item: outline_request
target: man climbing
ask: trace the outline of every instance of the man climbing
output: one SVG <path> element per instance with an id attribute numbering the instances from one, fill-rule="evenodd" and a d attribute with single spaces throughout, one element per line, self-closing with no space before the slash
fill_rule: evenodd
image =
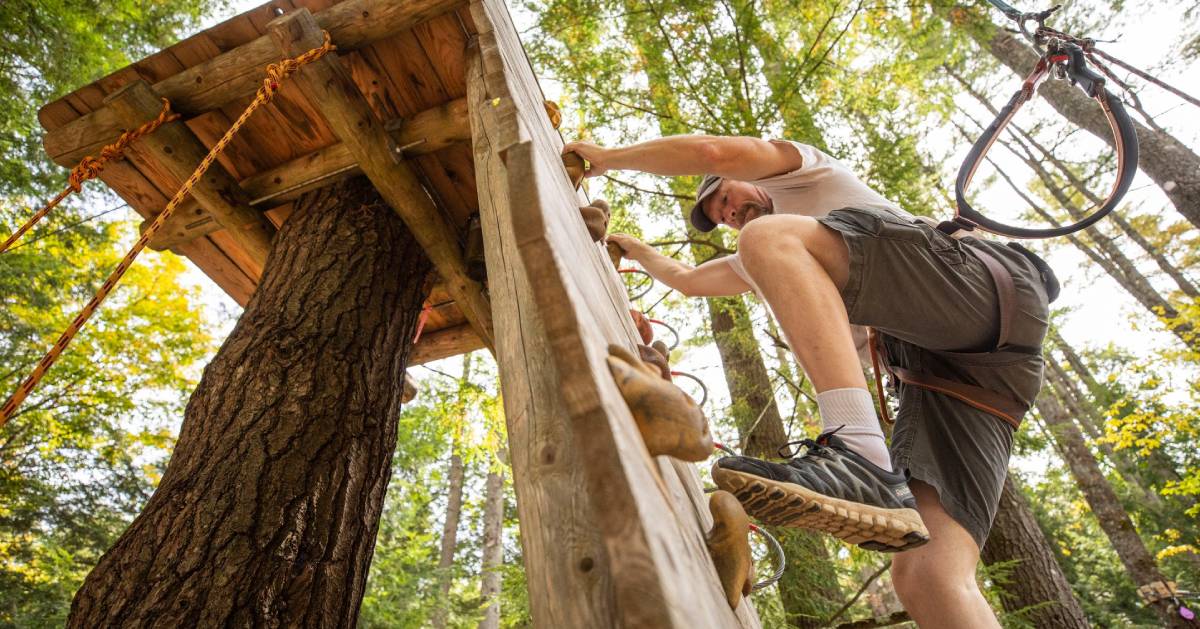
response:
<path id="1" fill-rule="evenodd" d="M 667 176 L 704 175 L 689 220 L 703 233 L 723 224 L 739 231 L 738 253 L 693 267 L 662 255 L 630 235 L 608 236 L 655 278 L 688 296 L 728 296 L 754 291 L 767 302 L 816 391 L 823 431 L 800 455 L 783 464 L 746 457 L 723 457 L 713 469 L 714 481 L 737 496 L 750 514 L 769 524 L 812 527 L 873 550 L 900 551 L 892 566 L 893 582 L 903 604 L 921 627 L 999 627 L 975 580 L 975 568 L 998 505 L 1015 428 L 1040 389 L 1042 368 L 1040 348 L 1047 324 L 1049 270 L 1026 251 L 971 237 L 952 238 L 873 191 L 838 161 L 809 145 L 741 137 L 674 136 L 614 149 L 576 141 L 563 148 L 590 162 L 589 177 L 623 168 Z M 859 325 L 878 331 L 881 350 L 899 383 L 899 409 L 889 452 L 858 355 L 867 343 Z"/>

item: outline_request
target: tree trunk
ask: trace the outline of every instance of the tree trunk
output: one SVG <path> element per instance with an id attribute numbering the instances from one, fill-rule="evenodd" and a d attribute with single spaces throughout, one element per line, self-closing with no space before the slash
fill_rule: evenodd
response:
<path id="1" fill-rule="evenodd" d="M 179 439 L 162 482 L 141 513 L 90 574 L 74 598 L 68 626 L 289 626 L 354 627 L 362 598 L 394 450 L 405 366 L 424 295 L 423 280 L 431 265 L 400 220 L 362 177 L 306 194 L 277 236 L 260 284 L 240 320 L 206 370 L 187 407 Z"/>
<path id="2" fill-rule="evenodd" d="M 1079 429 L 1056 399 L 1044 389 L 1036 401 L 1039 413 L 1062 450 L 1064 460 L 1089 506 L 1135 584 L 1140 586 L 1166 580 L 1136 530 L 1131 520 L 1087 446 Z M 1169 601 L 1160 601 L 1153 605 L 1166 627 L 1189 627 L 1193 625 L 1172 612 Z"/>
<path id="3" fill-rule="evenodd" d="M 1083 610 L 1057 562 L 1054 552 L 1010 473 L 1003 488 L 996 517 L 981 556 L 984 563 L 990 565 L 1002 562 L 1016 562 L 1007 581 L 1000 586 L 1003 591 L 1002 601 L 1005 611 L 1014 612 L 1033 606 L 1043 605 L 1028 613 L 1034 626 L 1060 629 L 1089 627 Z"/>
<path id="4" fill-rule="evenodd" d="M 437 574 L 439 595 L 430 624 L 437 629 L 445 628 L 449 607 L 449 595 L 452 579 L 454 556 L 457 546 L 457 532 L 461 511 L 465 472 L 462 458 L 455 451 L 450 458 L 446 513 L 443 526 Z"/>
<path id="5" fill-rule="evenodd" d="M 451 453 L 448 471 L 448 483 L 446 513 L 443 526 L 437 573 L 439 595 L 429 624 L 436 629 L 443 629 L 446 625 L 450 599 L 449 594 L 452 583 L 454 557 L 457 547 L 457 533 L 461 514 L 465 474 L 464 463 L 459 453 L 461 445 L 459 436 L 462 430 L 461 424 L 466 422 L 466 408 L 464 392 L 470 381 L 471 356 L 469 352 L 463 356 L 462 374 L 459 381 L 459 397 L 456 409 L 460 424 L 452 429 Z"/>
<path id="6" fill-rule="evenodd" d="M 493 470 L 487 475 L 483 533 L 481 596 L 486 605 L 483 620 L 478 624 L 479 629 L 499 629 L 500 617 L 500 594 L 502 579 L 501 568 L 503 564 L 503 525 L 505 489 L 503 471 Z"/>
<path id="7" fill-rule="evenodd" d="M 1153 130 L 1133 120 L 1140 146 L 1139 168 L 1156 182 L 1181 214 L 1195 226 L 1200 227 L 1200 156 L 1170 134 Z M 1038 92 L 1066 119 L 1112 145 L 1113 138 L 1106 118 L 1098 105 L 1079 90 L 1065 81 L 1051 80 L 1043 84 Z M 991 29 L 990 38 L 979 42 L 986 49 L 1023 79 L 1034 67 L 1039 57 L 1037 53 L 1014 35 L 1001 29 Z"/>

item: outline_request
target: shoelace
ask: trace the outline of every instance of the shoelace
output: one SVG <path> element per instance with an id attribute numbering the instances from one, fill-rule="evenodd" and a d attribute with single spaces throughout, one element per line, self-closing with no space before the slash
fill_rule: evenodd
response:
<path id="1" fill-rule="evenodd" d="M 845 426 L 838 426 L 838 427 L 820 434 L 814 439 L 807 438 L 788 442 L 778 448 L 777 453 L 781 458 L 786 459 L 802 458 L 810 453 L 821 452 L 828 444 L 829 438 L 841 430 Z M 794 446 L 803 446 L 803 455 L 799 447 L 794 450 L 789 450 Z"/>

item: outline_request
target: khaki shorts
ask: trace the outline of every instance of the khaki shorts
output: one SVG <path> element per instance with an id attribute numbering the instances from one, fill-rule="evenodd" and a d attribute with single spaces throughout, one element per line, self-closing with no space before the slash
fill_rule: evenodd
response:
<path id="1" fill-rule="evenodd" d="M 921 221 L 913 223 L 885 211 L 844 208 L 817 220 L 842 234 L 849 251 L 849 279 L 842 293 L 851 323 L 874 327 L 881 334 L 890 363 L 907 369 L 979 386 L 1031 405 L 1041 387 L 1043 363 L 1039 350 L 1047 330 L 1048 300 L 1038 269 L 1024 255 L 998 242 L 967 237 L 957 241 Z M 893 463 L 936 489 L 943 507 L 982 547 L 994 518 L 1007 470 L 1014 429 L 1000 419 L 947 396 L 895 382 L 900 400 L 891 445 Z M 990 350 L 998 332 L 999 309 L 995 285 L 984 264 L 971 252 L 972 247 L 985 248 L 1010 271 L 1018 294 L 1011 327 L 1009 344 L 1034 348 L 1030 353 L 978 353 Z"/>

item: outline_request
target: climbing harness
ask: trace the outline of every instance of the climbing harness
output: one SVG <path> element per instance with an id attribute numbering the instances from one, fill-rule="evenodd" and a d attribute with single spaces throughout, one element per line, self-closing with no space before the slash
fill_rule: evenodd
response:
<path id="1" fill-rule="evenodd" d="M 1023 13 L 999 0 L 988 0 L 1008 17 L 1018 23 L 1020 30 L 1043 54 L 1022 85 L 972 147 L 957 176 L 955 186 L 955 217 L 940 224 L 937 229 L 949 234 L 962 230 L 980 230 L 1016 238 L 1046 238 L 1070 234 L 1094 224 L 1114 209 L 1127 191 L 1136 173 L 1138 158 L 1138 142 L 1135 129 L 1122 103 L 1105 88 L 1106 78 L 1087 67 L 1089 58 L 1110 77 L 1115 78 L 1094 56 L 1093 42 L 1073 37 L 1046 26 L 1045 22 L 1061 5 L 1037 13 Z M 1116 180 L 1106 199 L 1083 218 L 1072 224 L 1053 228 L 1035 229 L 1011 226 L 989 219 L 971 206 L 966 199 L 966 192 L 978 167 L 993 144 L 1021 107 L 1033 98 L 1039 83 L 1051 76 L 1069 81 L 1099 103 L 1111 127 L 1117 156 Z M 1030 21 L 1038 23 L 1032 34 L 1026 26 Z"/>
<path id="2" fill-rule="evenodd" d="M 26 379 L 0 409 L 0 427 L 3 427 L 84 325 L 123 276 L 141 252 L 249 118 L 260 106 L 270 102 L 284 80 L 304 65 L 316 61 L 335 49 L 328 32 L 324 32 L 324 44 L 293 58 L 287 58 L 268 66 L 265 71 L 267 75 L 252 101 L 202 160 L 192 175 L 188 178 L 113 271 L 95 295 L 71 323 Z M 97 161 L 87 158 L 73 172 L 68 190 L 74 190 L 85 180 L 98 175 L 105 161 L 116 159 L 131 142 L 173 118 L 164 98 L 164 108 L 159 117 L 131 134 L 125 134 L 111 147 L 106 147 Z M 52 207 L 67 196 L 65 190 L 48 207 Z M 44 208 L 38 213 L 43 215 L 50 210 Z M 11 237 L 5 248 L 15 240 Z"/>
<path id="3" fill-rule="evenodd" d="M 878 331 L 871 327 L 868 331 L 868 341 L 881 415 L 885 422 L 892 423 L 882 383 L 881 369 L 904 384 L 936 392 L 958 400 L 1004 421 L 1017 429 L 1031 406 L 1008 395 L 970 384 L 955 381 L 899 366 L 889 360 Z M 1012 275 L 1004 265 L 981 244 L 963 240 L 963 244 L 983 263 L 995 286 L 999 313 L 999 321 L 995 340 L 986 351 L 960 352 L 921 350 L 939 357 L 976 364 L 1006 364 L 1021 356 L 1038 355 L 1039 348 L 1022 346 L 1010 343 L 1009 336 L 1016 311 L 1017 292 Z M 1049 301 L 1053 301 L 1058 296 L 1059 284 L 1050 267 L 1039 257 L 1017 243 L 1008 243 L 1006 246 L 1022 254 L 1038 270 Z"/>

